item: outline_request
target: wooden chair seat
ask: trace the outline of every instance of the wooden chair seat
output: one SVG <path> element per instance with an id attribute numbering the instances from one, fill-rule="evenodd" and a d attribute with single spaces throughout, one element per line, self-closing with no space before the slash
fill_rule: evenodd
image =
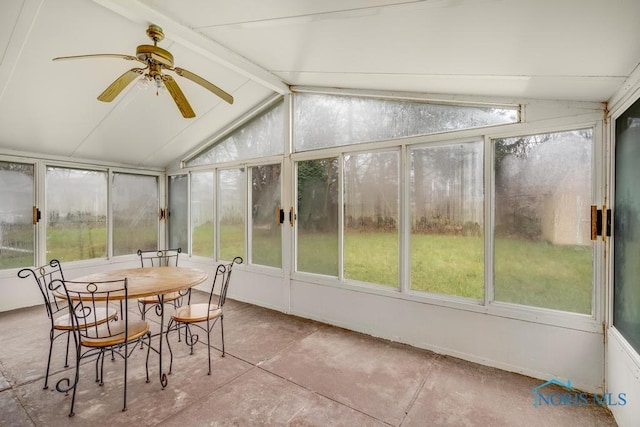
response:
<path id="1" fill-rule="evenodd" d="M 222 308 L 215 305 L 202 303 L 200 304 L 192 304 L 178 308 L 172 316 L 175 321 L 183 323 L 192 323 L 205 321 L 208 319 L 213 319 L 219 317 L 222 313 Z"/>
<path id="2" fill-rule="evenodd" d="M 108 310 L 104 308 L 96 308 L 95 315 L 95 321 L 86 323 L 86 327 L 90 327 L 101 324 L 114 319 L 117 315 L 117 310 L 114 308 L 109 308 Z M 71 316 L 68 314 L 58 317 L 54 321 L 54 329 L 61 330 L 71 330 L 72 328 Z M 85 323 L 80 326 L 84 327 Z"/>
<path id="3" fill-rule="evenodd" d="M 103 323 L 98 327 L 99 331 L 98 332 L 88 329 L 88 336 L 82 336 L 82 345 L 88 347 L 95 347 L 95 348 L 112 346 L 124 343 L 126 339 L 130 341 L 138 338 L 149 332 L 149 324 L 145 321 L 130 321 L 128 327 L 128 337 L 125 337 L 125 322 L 121 320 L 116 322 Z M 104 332 L 108 327 L 110 331 L 110 335 Z M 91 335 L 96 335 L 101 338 L 92 338 Z"/>
<path id="4" fill-rule="evenodd" d="M 158 304 L 159 302 L 159 297 L 154 295 L 150 296 L 141 298 L 138 298 L 138 302 L 146 305 L 147 304 Z M 164 301 L 165 303 L 177 300 L 183 296 L 178 292 L 173 292 L 171 293 L 164 294 Z"/>

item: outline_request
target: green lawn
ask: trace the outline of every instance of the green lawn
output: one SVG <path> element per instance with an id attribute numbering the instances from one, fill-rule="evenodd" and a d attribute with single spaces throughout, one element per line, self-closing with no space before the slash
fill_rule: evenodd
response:
<path id="1" fill-rule="evenodd" d="M 497 239 L 495 259 L 495 300 L 581 313 L 591 313 L 592 285 L 592 258 L 590 246 L 576 246 L 554 245 L 545 242 L 522 239 Z M 410 288 L 414 290 L 480 299 L 484 299 L 484 262 L 483 239 L 478 237 L 415 234 L 411 237 Z M 345 278 L 398 287 L 398 236 L 392 233 L 351 233 L 346 235 L 344 260 Z M 299 246 L 298 270 L 337 275 L 337 241 L 335 236 L 318 233 L 305 235 Z"/>

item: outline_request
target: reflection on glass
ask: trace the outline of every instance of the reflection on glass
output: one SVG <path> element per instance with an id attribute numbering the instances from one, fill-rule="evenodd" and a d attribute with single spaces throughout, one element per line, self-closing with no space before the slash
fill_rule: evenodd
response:
<path id="1" fill-rule="evenodd" d="M 592 313 L 592 250 L 590 238 L 590 216 L 592 169 L 592 129 L 576 131 L 533 135 L 494 141 L 495 169 L 495 300 L 587 314 Z"/>
<path id="2" fill-rule="evenodd" d="M 181 248 L 185 254 L 188 250 L 188 177 L 185 173 L 185 175 L 175 175 L 169 177 L 168 196 L 168 207 L 169 211 L 168 224 L 169 248 Z"/>
<path id="3" fill-rule="evenodd" d="M 244 168 L 239 168 L 218 171 L 218 216 L 219 248 L 218 253 L 220 259 L 229 261 L 238 256 L 244 257 L 245 249 L 245 219 L 244 196 Z"/>
<path id="4" fill-rule="evenodd" d="M 640 179 L 640 101 L 636 101 L 616 122 L 615 183 L 615 198 L 614 221 L 615 230 L 614 249 L 614 300 L 613 317 L 614 325 L 636 351 L 640 353 L 640 193 L 638 186 Z"/>
<path id="5" fill-rule="evenodd" d="M 276 221 L 276 211 L 282 207 L 280 198 L 281 190 L 280 180 L 281 172 L 280 164 L 258 166 L 250 168 L 251 176 L 251 199 L 252 221 L 252 263 L 280 268 L 282 264 L 281 237 L 281 228 Z"/>
<path id="6" fill-rule="evenodd" d="M 214 218 L 213 214 L 214 210 L 214 187 L 213 172 L 195 172 L 191 174 L 191 216 L 192 238 L 192 254 L 198 256 L 213 257 L 214 251 Z"/>
<path id="7" fill-rule="evenodd" d="M 478 299 L 482 299 L 484 295 L 483 264 L 484 260 L 483 241 L 483 142 L 479 142 L 420 148 L 411 151 L 410 189 L 411 193 L 411 232 L 410 241 L 411 289 Z"/>
<path id="8" fill-rule="evenodd" d="M 344 226 L 345 230 L 344 243 L 344 278 L 393 286 L 398 286 L 398 223 L 399 201 L 399 153 L 395 151 L 390 152 L 351 154 L 344 157 Z"/>
<path id="9" fill-rule="evenodd" d="M 382 99 L 355 96 L 297 93 L 294 97 L 293 138 L 295 151 L 302 151 L 367 142 L 475 128 L 517 122 L 519 118 L 519 109 L 515 107 L 470 106 L 437 104 L 417 101 Z"/>
<path id="10" fill-rule="evenodd" d="M 0 161 L 0 269 L 14 268 L 30 266 L 34 265 L 34 227 L 32 223 L 32 207 L 34 203 L 34 165 L 6 162 Z"/>
<path id="11" fill-rule="evenodd" d="M 53 167 L 47 167 L 46 176 L 47 259 L 57 259 L 61 261 L 69 261 L 87 259 L 102 258 L 107 256 L 107 172 Z"/>
<path id="12" fill-rule="evenodd" d="M 284 117 L 285 113 L 282 100 L 216 143 L 210 148 L 187 162 L 187 166 L 221 163 L 230 161 L 250 159 L 275 155 L 283 153 L 284 143 Z"/>
<path id="13" fill-rule="evenodd" d="M 156 176 L 137 175 L 121 173 L 114 173 L 112 187 L 113 235 L 113 255 L 135 254 L 138 249 L 147 250 L 157 250 L 158 240 L 158 182 Z"/>
<path id="14" fill-rule="evenodd" d="M 297 162 L 297 185 L 298 203 L 297 210 L 298 214 L 297 229 L 297 270 L 301 271 L 334 276 L 338 276 L 338 174 L 339 170 L 337 158 L 324 159 Z"/>

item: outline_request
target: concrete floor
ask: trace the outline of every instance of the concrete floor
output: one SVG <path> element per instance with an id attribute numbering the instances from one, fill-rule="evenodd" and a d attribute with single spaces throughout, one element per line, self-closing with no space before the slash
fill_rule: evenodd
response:
<path id="1" fill-rule="evenodd" d="M 74 372 L 63 368 L 64 339 L 56 340 L 49 390 L 43 390 L 48 340 L 48 322 L 43 306 L 0 313 L 0 426 L 88 426 L 145 425 L 190 426 L 215 425 L 375 426 L 379 425 L 408 426 L 612 426 L 616 424 L 608 409 L 594 405 L 534 407 L 532 389 L 540 385 L 542 381 L 375 338 L 228 299 L 225 309 L 225 340 L 227 355 L 222 359 L 218 350 L 212 350 L 212 376 L 207 376 L 207 354 L 205 345 L 198 344 L 193 355 L 173 335 L 174 364 L 167 388 L 162 390 L 158 380 L 158 358 L 152 352 L 150 362 L 151 383 L 145 383 L 144 358 L 146 352 L 137 349 L 129 362 L 128 410 L 122 413 L 122 359 L 105 362 L 106 382 L 101 388 L 94 381 L 94 365 L 89 361 L 82 366 L 74 418 L 68 418 L 70 397 L 54 391 L 56 381 Z M 217 324 L 212 333 L 213 346 L 220 348 L 220 330 Z M 158 320 L 153 314 L 148 320 L 157 331 Z M 207 296 L 195 291 L 194 299 L 201 300 Z"/>

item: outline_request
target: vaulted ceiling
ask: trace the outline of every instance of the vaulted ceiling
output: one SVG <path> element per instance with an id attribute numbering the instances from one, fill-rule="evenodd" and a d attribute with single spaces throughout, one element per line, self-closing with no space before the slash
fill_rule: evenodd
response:
<path id="1" fill-rule="evenodd" d="M 636 0 L 339 0 L 1 0 L 0 5 L 0 154 L 36 153 L 74 159 L 99 160 L 160 169 L 190 151 L 275 94 L 288 92 L 290 86 L 313 86 L 496 97 L 518 100 L 530 98 L 606 102 L 640 64 L 640 2 Z M 176 65 L 198 74 L 235 96 L 232 106 L 188 79 L 175 77 L 197 115 L 194 119 L 184 119 L 167 93 L 159 96 L 132 83 L 110 104 L 95 99 L 117 77 L 132 67 L 131 62 L 112 57 L 52 62 L 52 57 L 98 53 L 135 54 L 136 45 L 151 43 L 144 32 L 151 22 L 162 27 L 166 37 L 159 45 L 174 54 Z"/>

